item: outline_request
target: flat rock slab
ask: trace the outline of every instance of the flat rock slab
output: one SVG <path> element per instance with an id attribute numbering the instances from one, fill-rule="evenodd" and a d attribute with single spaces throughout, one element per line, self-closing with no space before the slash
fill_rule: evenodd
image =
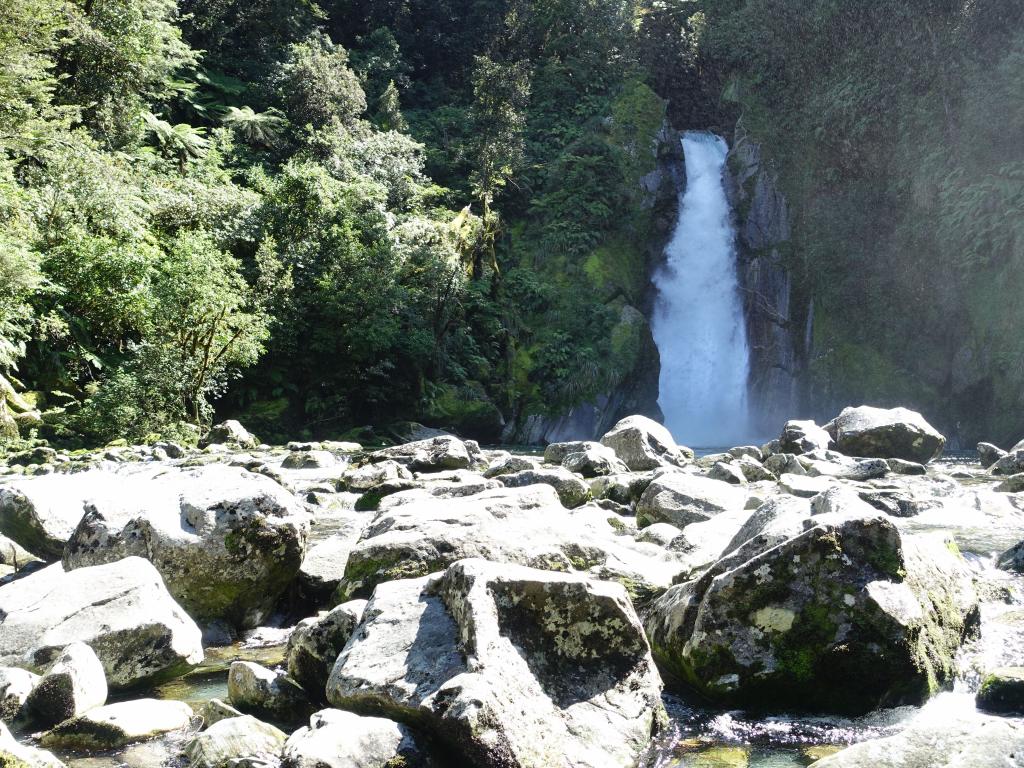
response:
<path id="1" fill-rule="evenodd" d="M 112 704 L 92 709 L 81 715 L 61 723 L 41 737 L 41 743 L 48 748 L 94 751 L 113 749 L 135 742 L 154 738 L 168 732 L 184 729 L 191 723 L 193 716 L 191 708 L 183 702 L 152 699 L 141 699 Z"/>

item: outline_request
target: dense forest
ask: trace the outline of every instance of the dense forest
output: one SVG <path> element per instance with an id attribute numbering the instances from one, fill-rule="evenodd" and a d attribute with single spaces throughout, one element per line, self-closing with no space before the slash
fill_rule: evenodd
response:
<path id="1" fill-rule="evenodd" d="M 491 441 L 529 414 L 555 414 L 626 385 L 656 364 L 643 314 L 649 303 L 649 277 L 671 218 L 675 190 L 655 171 L 672 145 L 666 127 L 742 131 L 762 145 L 791 204 L 794 231 L 784 255 L 801 295 L 814 300 L 814 335 L 807 356 L 806 401 L 811 411 L 857 400 L 915 405 L 958 434 L 1016 440 L 1024 389 L 1024 343 L 1018 299 L 1024 289 L 1024 10 L 1016 0 L 871 0 L 313 0 L 8 0 L 0 12 L 0 439 L 34 438 L 94 444 L 116 439 L 190 438 L 217 414 L 235 416 L 266 439 L 341 436 L 356 427 L 413 419 Z"/>

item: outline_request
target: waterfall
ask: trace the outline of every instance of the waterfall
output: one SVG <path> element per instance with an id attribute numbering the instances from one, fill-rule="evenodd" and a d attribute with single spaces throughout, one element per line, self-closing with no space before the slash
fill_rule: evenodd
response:
<path id="1" fill-rule="evenodd" d="M 657 292 L 652 328 L 661 359 L 659 402 L 668 428 L 679 443 L 697 446 L 734 445 L 752 438 L 748 415 L 747 392 L 749 353 L 737 274 L 735 236 L 723 175 L 728 147 L 722 138 L 709 133 L 687 132 L 682 139 L 687 178 L 686 188 L 680 201 L 678 222 L 666 250 L 665 263 L 653 277 Z"/>

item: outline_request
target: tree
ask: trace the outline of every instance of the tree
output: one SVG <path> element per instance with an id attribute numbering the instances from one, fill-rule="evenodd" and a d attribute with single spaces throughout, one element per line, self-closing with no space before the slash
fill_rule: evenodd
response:
<path id="1" fill-rule="evenodd" d="M 246 106 L 239 108 L 230 105 L 220 121 L 226 126 L 232 129 L 242 137 L 248 143 L 269 148 L 275 146 L 289 123 L 280 111 L 273 107 L 263 112 L 256 112 L 250 107 Z"/>
<path id="2" fill-rule="evenodd" d="M 149 112 L 144 112 L 143 117 L 146 127 L 158 144 L 165 156 L 176 160 L 182 173 L 189 161 L 201 158 L 205 155 L 209 147 L 209 142 L 204 136 L 205 132 L 204 128 L 192 126 L 184 123 L 173 125 Z"/>
<path id="3" fill-rule="evenodd" d="M 523 160 L 525 115 L 530 93 L 530 72 L 526 62 L 498 63 L 485 56 L 475 58 L 473 74 L 474 101 L 471 114 L 475 132 L 471 145 L 472 167 L 470 178 L 474 194 L 482 206 L 483 236 L 480 252 L 474 262 L 474 274 L 480 275 L 482 255 L 487 254 L 492 265 L 496 267 L 495 248 L 498 226 L 498 220 L 492 208 L 496 194 L 505 186 Z"/>
<path id="4" fill-rule="evenodd" d="M 292 122 L 317 128 L 325 126 L 336 120 L 349 127 L 366 109 L 366 98 L 356 75 L 348 66 L 348 54 L 344 48 L 335 44 L 323 32 L 315 32 L 304 41 L 290 46 L 288 57 L 275 78 L 279 96 L 286 107 L 286 111 Z"/>

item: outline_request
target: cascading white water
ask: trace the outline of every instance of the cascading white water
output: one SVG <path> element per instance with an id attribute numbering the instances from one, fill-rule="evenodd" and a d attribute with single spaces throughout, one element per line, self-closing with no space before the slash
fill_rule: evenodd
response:
<path id="1" fill-rule="evenodd" d="M 678 443 L 697 446 L 733 445 L 751 437 L 747 400 L 749 352 L 737 275 L 735 237 L 723 176 L 728 148 L 724 139 L 710 133 L 686 132 L 682 140 L 687 177 L 686 189 L 680 201 L 679 217 L 666 253 L 665 263 L 654 276 L 657 295 L 652 328 L 661 359 L 659 402 L 669 429 Z"/>

